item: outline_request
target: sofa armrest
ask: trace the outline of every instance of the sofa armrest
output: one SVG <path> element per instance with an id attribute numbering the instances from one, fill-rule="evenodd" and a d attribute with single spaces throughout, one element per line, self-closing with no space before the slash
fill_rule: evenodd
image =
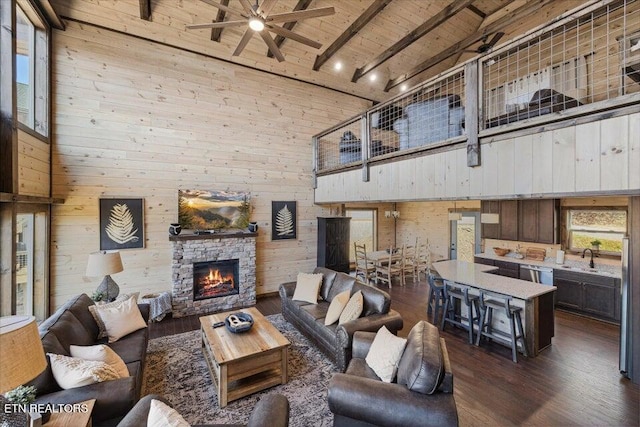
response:
<path id="1" fill-rule="evenodd" d="M 280 285 L 279 290 L 280 297 L 283 299 L 288 298 L 292 298 L 294 294 L 296 285 L 296 282 L 288 282 Z"/>
<path id="2" fill-rule="evenodd" d="M 377 332 L 382 326 L 386 326 L 390 332 L 395 333 L 403 328 L 403 320 L 399 313 L 394 310 L 390 310 L 385 314 L 377 314 L 359 318 L 342 324 L 337 326 L 336 331 L 339 347 L 350 349 L 353 335 L 357 331 L 362 331 Z"/>
<path id="3" fill-rule="evenodd" d="M 128 377 L 115 380 L 102 382 L 80 387 L 57 391 L 39 396 L 34 403 L 43 404 L 49 403 L 54 404 L 62 404 L 75 403 L 90 399 L 96 399 L 92 415 L 92 419 L 97 422 L 123 416 L 133 407 L 137 400 L 136 391 L 136 378 L 132 377 Z"/>
<path id="4" fill-rule="evenodd" d="M 404 386 L 392 383 L 384 383 L 380 381 L 346 374 L 335 373 L 330 381 L 328 389 L 328 401 L 331 412 L 337 415 L 366 422 L 375 425 L 416 426 L 416 420 L 420 420 L 420 425 L 429 426 L 458 426 L 458 419 L 456 405 L 452 394 L 439 393 L 428 395 L 410 391 Z"/>
<path id="5" fill-rule="evenodd" d="M 287 427 L 289 423 L 289 402 L 287 398 L 280 394 L 270 394 L 263 397 L 255 406 L 250 416 L 247 427 Z"/>
<path id="6" fill-rule="evenodd" d="M 152 399 L 153 400 L 158 400 L 170 406 L 171 406 L 167 400 L 156 394 L 151 394 L 144 397 L 135 404 L 135 405 L 118 424 L 117 427 L 137 427 L 146 425 Z"/>
<path id="7" fill-rule="evenodd" d="M 374 340 L 376 333 L 374 332 L 356 331 L 353 336 L 352 349 L 352 358 L 356 358 L 365 359 Z"/>
<path id="8" fill-rule="evenodd" d="M 149 323 L 150 309 L 150 304 L 146 303 L 141 303 L 137 305 L 139 306 L 138 307 L 142 316 L 146 323 Z"/>

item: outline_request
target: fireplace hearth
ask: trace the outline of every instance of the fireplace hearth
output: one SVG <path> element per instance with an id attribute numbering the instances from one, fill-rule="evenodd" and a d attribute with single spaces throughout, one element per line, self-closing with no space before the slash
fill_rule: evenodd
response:
<path id="1" fill-rule="evenodd" d="M 193 265 L 193 297 L 194 301 L 239 294 L 239 284 L 238 275 L 239 259 L 231 259 L 229 260 L 216 261 L 196 262 Z"/>

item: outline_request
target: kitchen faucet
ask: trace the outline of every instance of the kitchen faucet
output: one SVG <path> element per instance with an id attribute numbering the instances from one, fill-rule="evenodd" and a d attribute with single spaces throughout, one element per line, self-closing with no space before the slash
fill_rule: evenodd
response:
<path id="1" fill-rule="evenodd" d="M 591 255 L 589 266 L 591 269 L 595 268 L 594 262 L 593 259 L 594 253 L 592 249 L 590 248 L 585 248 L 582 254 L 582 258 L 585 258 L 585 254 L 587 250 L 589 250 Z"/>

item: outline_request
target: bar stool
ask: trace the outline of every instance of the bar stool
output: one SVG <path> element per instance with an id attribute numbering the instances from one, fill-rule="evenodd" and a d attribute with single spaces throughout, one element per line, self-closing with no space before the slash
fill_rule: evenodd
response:
<path id="1" fill-rule="evenodd" d="M 512 351 L 512 361 L 517 364 L 517 342 L 520 338 L 524 355 L 528 358 L 528 353 L 524 336 L 521 314 L 522 308 L 512 306 L 510 301 L 513 297 L 482 291 L 479 298 L 480 302 L 481 313 L 480 326 L 475 345 L 479 345 L 482 337 L 485 337 L 510 342 Z M 493 309 L 502 310 L 509 320 L 510 326 L 510 334 L 498 330 L 494 330 L 492 326 L 493 316 Z M 516 325 L 519 331 L 516 335 Z"/>
<path id="2" fill-rule="evenodd" d="M 444 289 L 444 285 L 442 277 L 437 276 L 429 269 L 427 279 L 428 277 L 429 291 L 427 304 L 427 314 L 433 313 L 432 316 L 432 324 L 436 325 L 436 321 L 443 306 L 445 301 Z"/>
<path id="3" fill-rule="evenodd" d="M 468 331 L 468 340 L 470 344 L 474 344 L 473 333 L 475 323 L 479 326 L 480 314 L 479 300 L 478 296 L 468 295 L 468 287 L 459 285 L 446 280 L 444 280 L 444 298 L 445 302 L 443 311 L 443 315 L 440 329 L 444 331 L 446 323 L 450 323 L 460 327 Z M 463 318 L 462 311 L 462 302 L 467 306 L 467 316 Z M 456 313 L 456 307 L 455 300 L 460 301 L 460 313 Z M 475 308 L 476 315 L 473 314 Z"/>

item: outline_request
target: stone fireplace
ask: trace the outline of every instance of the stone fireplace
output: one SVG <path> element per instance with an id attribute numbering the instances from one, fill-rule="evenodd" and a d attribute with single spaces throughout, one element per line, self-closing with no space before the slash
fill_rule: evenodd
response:
<path id="1" fill-rule="evenodd" d="M 173 317 L 181 317 L 191 315 L 202 315 L 210 313 L 230 310 L 256 305 L 256 284 L 255 269 L 256 257 L 255 240 L 257 233 L 238 231 L 199 235 L 186 232 L 176 236 L 170 236 L 172 251 L 172 305 Z"/>

